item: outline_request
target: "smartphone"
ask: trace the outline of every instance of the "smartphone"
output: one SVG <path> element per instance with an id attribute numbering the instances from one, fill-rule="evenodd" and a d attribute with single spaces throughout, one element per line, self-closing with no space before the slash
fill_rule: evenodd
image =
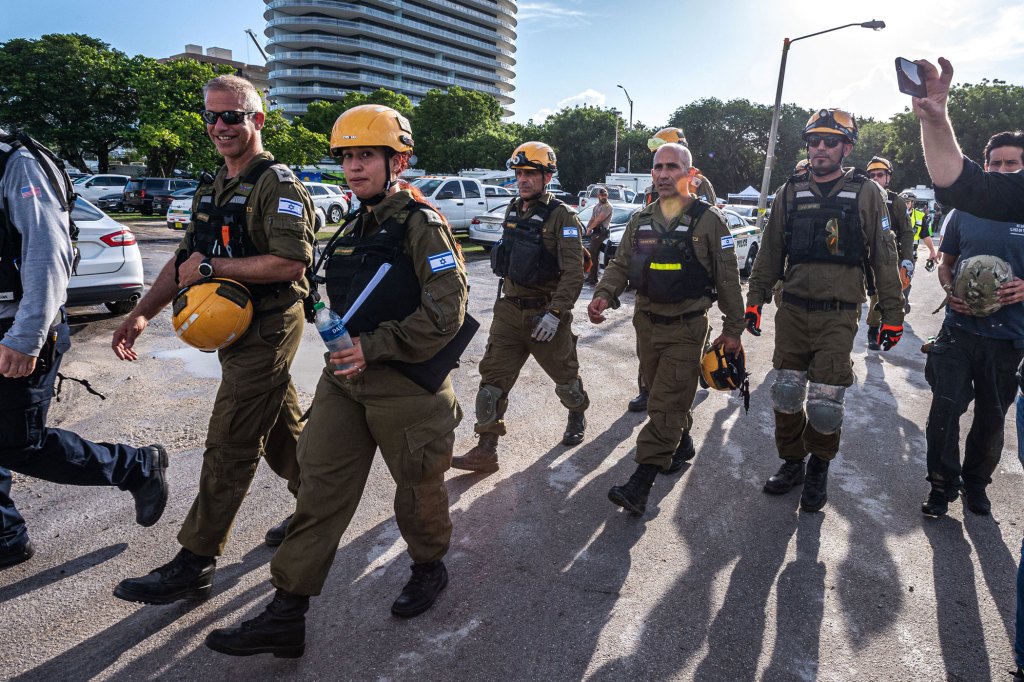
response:
<path id="1" fill-rule="evenodd" d="M 915 97 L 923 98 L 927 96 L 927 91 L 926 86 L 920 73 L 919 66 L 913 62 L 901 57 L 895 60 L 895 65 L 900 92 Z"/>

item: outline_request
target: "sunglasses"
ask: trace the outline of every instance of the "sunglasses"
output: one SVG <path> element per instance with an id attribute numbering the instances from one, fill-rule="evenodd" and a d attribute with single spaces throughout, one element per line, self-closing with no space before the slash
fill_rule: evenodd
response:
<path id="1" fill-rule="evenodd" d="M 808 147 L 813 148 L 817 148 L 823 141 L 828 149 L 832 149 L 838 146 L 845 139 L 841 136 L 837 135 L 823 135 L 811 134 L 806 137 L 805 140 Z"/>
<path id="2" fill-rule="evenodd" d="M 199 113 L 202 119 L 207 125 L 215 125 L 219 117 L 226 125 L 236 125 L 244 121 L 247 116 L 253 115 L 258 112 L 252 111 L 219 111 L 203 110 Z"/>

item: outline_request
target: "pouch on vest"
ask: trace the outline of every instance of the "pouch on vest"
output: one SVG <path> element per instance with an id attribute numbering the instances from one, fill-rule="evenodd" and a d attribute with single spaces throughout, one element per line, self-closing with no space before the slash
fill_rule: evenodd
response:
<path id="1" fill-rule="evenodd" d="M 692 259 L 687 258 L 683 251 L 675 247 L 666 245 L 658 249 L 647 262 L 641 277 L 641 290 L 645 292 L 652 303 L 675 303 L 687 298 L 687 283 L 685 275 L 688 268 L 693 267 Z"/>

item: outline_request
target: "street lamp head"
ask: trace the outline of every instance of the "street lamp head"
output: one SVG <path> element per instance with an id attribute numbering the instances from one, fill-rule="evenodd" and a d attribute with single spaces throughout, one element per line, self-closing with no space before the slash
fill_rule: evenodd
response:
<path id="1" fill-rule="evenodd" d="M 860 26 L 864 28 L 868 28 L 874 30 L 880 30 L 885 28 L 886 26 L 885 22 L 880 20 L 872 20 L 872 21 L 861 23 Z"/>

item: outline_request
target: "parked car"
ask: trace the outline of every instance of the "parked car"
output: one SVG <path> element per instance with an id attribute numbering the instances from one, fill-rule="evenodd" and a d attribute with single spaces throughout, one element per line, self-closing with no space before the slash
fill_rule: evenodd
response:
<path id="1" fill-rule="evenodd" d="M 608 197 L 610 202 L 618 202 L 633 203 L 637 193 L 621 185 L 612 185 L 599 183 L 589 185 L 584 195 L 578 199 L 580 208 L 582 208 L 592 203 L 592 200 L 597 198 L 599 190 L 603 188 L 608 191 Z"/>
<path id="2" fill-rule="evenodd" d="M 125 314 L 134 308 L 143 291 L 144 283 L 142 258 L 133 232 L 108 216 L 86 200 L 80 199 L 75 204 L 72 215 L 79 230 L 79 237 L 76 243 L 80 253 L 80 260 L 69 282 L 67 301 L 68 307 L 104 304 L 112 313 Z"/>
<path id="3" fill-rule="evenodd" d="M 421 191 L 429 203 L 440 211 L 454 230 L 464 230 L 468 228 L 474 216 L 487 212 L 497 207 L 507 205 L 515 196 L 510 192 L 506 195 L 497 193 L 487 194 L 485 187 L 479 180 L 454 176 L 424 176 L 415 179 L 410 183 Z"/>
<path id="4" fill-rule="evenodd" d="M 340 186 L 325 183 L 309 182 L 303 182 L 312 199 L 314 206 L 322 209 L 328 223 L 340 223 L 349 210 L 349 202 Z"/>
<path id="5" fill-rule="evenodd" d="M 91 202 L 95 202 L 102 197 L 115 192 L 123 192 L 125 186 L 130 179 L 128 175 L 110 174 L 97 174 L 74 180 L 74 189 L 77 194 Z"/>
<path id="6" fill-rule="evenodd" d="M 92 203 L 97 207 L 108 213 L 113 212 L 124 212 L 124 196 L 122 191 L 117 193 L 105 195 Z"/>
<path id="7" fill-rule="evenodd" d="M 757 214 L 757 206 L 749 205 L 744 205 L 726 204 L 723 209 L 731 211 L 743 217 L 747 223 L 752 225 L 756 224 Z"/>
<path id="8" fill-rule="evenodd" d="M 745 277 L 749 276 L 755 259 L 758 252 L 761 233 L 756 226 L 748 223 L 746 217 L 726 207 L 722 212 L 726 217 L 728 226 L 733 235 L 737 263 L 741 275 Z"/>
<path id="9" fill-rule="evenodd" d="M 129 212 L 139 211 L 144 215 L 150 215 L 156 212 L 165 213 L 171 202 L 170 195 L 177 190 L 198 187 L 198 181 L 172 178 L 160 178 L 148 177 L 146 178 L 133 178 L 125 185 L 124 194 L 124 202 L 125 210 Z M 158 197 L 160 202 L 155 202 Z"/>
<path id="10" fill-rule="evenodd" d="M 638 211 L 644 207 L 633 203 L 610 201 L 613 211 L 609 226 L 609 234 L 605 240 L 602 250 L 601 266 L 605 267 L 614 257 L 628 221 Z M 598 202 L 594 201 L 577 214 L 585 228 Z"/>
<path id="11" fill-rule="evenodd" d="M 172 194 L 172 201 L 166 212 L 167 222 L 167 227 L 171 229 L 186 229 L 191 217 L 191 209 L 195 193 L 199 187 L 195 187 L 177 191 Z"/>
<path id="12" fill-rule="evenodd" d="M 169 208 L 174 201 L 184 198 L 192 199 L 198 187 L 198 181 L 191 186 L 173 191 L 168 193 L 162 190 L 155 191 L 153 198 L 153 212 L 159 214 L 166 214 Z"/>
<path id="13" fill-rule="evenodd" d="M 483 214 L 475 216 L 471 221 L 468 230 L 468 238 L 470 242 L 483 246 L 485 250 L 489 250 L 495 243 L 501 239 L 505 214 L 508 207 L 507 205 L 498 206 Z"/>

